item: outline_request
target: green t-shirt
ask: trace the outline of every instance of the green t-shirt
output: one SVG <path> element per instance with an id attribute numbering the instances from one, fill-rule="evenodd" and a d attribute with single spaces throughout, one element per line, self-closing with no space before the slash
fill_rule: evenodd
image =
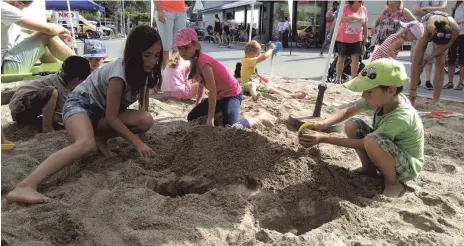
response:
<path id="1" fill-rule="evenodd" d="M 373 123 L 373 132 L 370 134 L 382 133 L 388 136 L 393 143 L 397 145 L 404 153 L 412 167 L 415 174 L 412 178 L 416 178 L 421 170 L 424 162 L 424 129 L 422 121 L 418 113 L 410 103 L 408 99 L 404 94 L 400 93 L 399 96 L 400 103 L 396 109 L 389 113 L 381 116 L 378 115 L 380 108 L 376 109 L 371 108 L 362 98 L 356 101 L 356 108 L 362 112 L 375 112 Z"/>

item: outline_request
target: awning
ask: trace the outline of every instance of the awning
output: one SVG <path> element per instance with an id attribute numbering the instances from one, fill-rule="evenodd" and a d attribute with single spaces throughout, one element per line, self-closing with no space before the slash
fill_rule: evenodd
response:
<path id="1" fill-rule="evenodd" d="M 73 10 L 85 10 L 90 11 L 94 10 L 96 11 L 105 12 L 105 8 L 101 6 L 96 3 L 92 0 L 69 0 L 70 4 L 70 8 Z M 68 8 L 67 1 L 55 0 L 46 0 L 45 5 L 46 3 L 46 9 L 49 10 L 67 10 Z"/>
<path id="2" fill-rule="evenodd" d="M 257 2 L 254 0 L 243 0 L 241 1 L 237 1 L 232 3 L 226 4 L 219 6 L 206 9 L 198 11 L 198 13 L 206 13 L 217 12 L 228 9 L 244 6 L 249 5 L 250 5 L 253 1 L 255 6 L 259 6 L 263 4 L 261 2 Z"/>

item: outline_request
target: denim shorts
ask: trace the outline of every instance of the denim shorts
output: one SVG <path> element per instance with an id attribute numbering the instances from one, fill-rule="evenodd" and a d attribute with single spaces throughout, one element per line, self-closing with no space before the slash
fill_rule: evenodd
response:
<path id="1" fill-rule="evenodd" d="M 76 92 L 71 92 L 68 96 L 66 101 L 63 107 L 62 115 L 63 123 L 65 126 L 67 119 L 68 119 L 72 116 L 78 114 L 84 114 L 88 116 L 92 122 L 93 126 L 95 124 L 99 118 L 99 115 L 101 116 L 101 114 L 95 114 L 97 113 L 92 112 L 91 107 L 90 99 L 87 95 Z"/>
<path id="2" fill-rule="evenodd" d="M 361 119 L 354 118 L 350 120 L 357 126 L 356 135 L 356 139 L 362 139 L 367 136 L 372 137 L 382 149 L 384 151 L 392 154 L 395 160 L 395 168 L 399 179 L 403 181 L 411 180 L 415 176 L 414 171 L 411 164 L 401 148 L 398 147 L 389 137 L 384 134 L 380 133 L 373 133 L 374 129 Z"/>
<path id="3" fill-rule="evenodd" d="M 166 20 L 166 23 L 163 23 L 159 20 L 157 11 L 155 11 L 155 18 L 159 33 L 161 37 L 164 51 L 170 51 L 173 45 L 174 37 L 175 32 L 181 29 L 186 27 L 187 16 L 186 12 L 173 12 L 162 10 L 163 14 Z"/>

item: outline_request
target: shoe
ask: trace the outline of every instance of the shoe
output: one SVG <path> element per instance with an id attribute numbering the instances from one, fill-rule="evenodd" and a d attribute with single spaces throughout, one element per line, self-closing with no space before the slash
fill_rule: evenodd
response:
<path id="1" fill-rule="evenodd" d="M 323 57 L 325 56 L 321 53 L 320 52 L 319 57 Z"/>
<path id="2" fill-rule="evenodd" d="M 426 81 L 425 85 L 425 89 L 429 90 L 433 90 L 433 86 L 431 82 L 430 81 Z"/>
<path id="3" fill-rule="evenodd" d="M 443 89 L 452 89 L 453 87 L 453 82 L 449 81 L 451 82 L 448 82 L 447 84 L 443 86 Z"/>

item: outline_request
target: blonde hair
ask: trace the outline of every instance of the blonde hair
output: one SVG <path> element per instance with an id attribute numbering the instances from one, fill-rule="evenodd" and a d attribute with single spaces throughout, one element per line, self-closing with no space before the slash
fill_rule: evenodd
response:
<path id="1" fill-rule="evenodd" d="M 391 1 L 393 2 L 397 2 L 399 5 L 399 9 L 402 9 L 403 7 L 403 1 L 401 0 L 397 0 L 399 1 Z M 391 0 L 387 0 L 386 2 L 387 4 L 387 8 L 388 6 L 388 5 Z"/>
<path id="2" fill-rule="evenodd" d="M 254 40 L 247 42 L 245 46 L 245 55 L 247 55 L 251 52 L 257 52 L 261 49 L 261 45 L 255 40 Z"/>
<path id="3" fill-rule="evenodd" d="M 176 52 L 171 58 L 168 62 L 168 66 L 172 68 L 174 68 L 178 66 L 180 62 L 181 56 L 180 58 L 179 52 Z"/>

